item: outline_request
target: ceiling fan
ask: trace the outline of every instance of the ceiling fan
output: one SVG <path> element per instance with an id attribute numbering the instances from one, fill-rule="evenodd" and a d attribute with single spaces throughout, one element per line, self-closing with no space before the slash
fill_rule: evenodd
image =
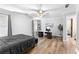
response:
<path id="1" fill-rule="evenodd" d="M 42 9 L 42 5 L 40 3 L 39 8 L 40 9 L 36 10 L 36 12 L 37 16 L 42 17 L 48 14 L 48 12 L 47 11 Z"/>
<path id="2" fill-rule="evenodd" d="M 21 7 L 21 9 L 25 11 L 26 14 L 27 12 L 27 14 L 32 16 L 35 17 L 42 17 L 48 14 L 48 10 L 43 10 L 42 7 L 44 5 L 40 4 L 36 6 L 38 7 L 38 9 L 34 9 Z M 19 8 L 20 8 L 20 7 L 19 6 Z M 29 12 L 29 13 L 28 14 L 28 12 Z"/>
<path id="3" fill-rule="evenodd" d="M 71 4 L 65 4 L 65 6 L 53 9 L 44 10 L 42 9 L 43 5 L 41 4 L 40 4 L 36 6 L 40 8 L 36 9 L 33 9 L 21 7 L 22 10 L 25 10 L 25 14 L 26 12 L 27 14 L 32 16 L 35 17 L 43 17 L 49 15 L 47 14 L 52 14 L 52 11 L 55 12 L 62 9 L 68 8 L 70 5 Z M 28 13 L 29 12 L 31 13 Z"/>
<path id="4" fill-rule="evenodd" d="M 48 12 L 59 10 L 59 8 L 54 9 L 44 10 L 42 8 L 42 3 L 41 5 L 40 3 L 39 8 L 38 10 L 34 10 L 32 11 L 36 11 L 36 16 L 42 17 L 48 15 L 50 13 Z M 66 8 L 68 8 L 70 4 L 66 4 L 65 7 Z M 60 9 L 61 9 L 61 8 L 60 7 Z"/>

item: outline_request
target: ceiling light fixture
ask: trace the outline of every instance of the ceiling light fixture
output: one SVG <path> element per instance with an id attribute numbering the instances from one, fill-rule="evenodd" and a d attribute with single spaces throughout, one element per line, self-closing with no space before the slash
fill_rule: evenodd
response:
<path id="1" fill-rule="evenodd" d="M 40 7 L 38 11 L 37 12 L 38 14 L 37 15 L 41 17 L 42 17 L 44 12 L 41 7 L 43 6 L 41 4 Z"/>
<path id="2" fill-rule="evenodd" d="M 43 16 L 43 10 L 40 9 L 38 12 L 38 16 Z"/>

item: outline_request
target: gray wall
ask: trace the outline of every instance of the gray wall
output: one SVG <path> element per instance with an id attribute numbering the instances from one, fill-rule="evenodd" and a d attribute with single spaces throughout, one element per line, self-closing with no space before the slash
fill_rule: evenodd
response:
<path id="1" fill-rule="evenodd" d="M 42 23 L 42 31 L 45 31 L 45 24 L 47 23 L 54 24 L 53 28 L 51 28 L 52 34 L 53 35 L 59 35 L 60 33 L 59 29 L 58 31 L 58 26 L 59 24 L 63 24 L 63 18 L 61 17 L 55 17 L 57 18 L 51 17 L 53 18 L 45 18 L 41 19 Z"/>
<path id="2" fill-rule="evenodd" d="M 6 15 L 0 14 L 0 37 L 5 36 L 9 35 L 8 34 L 8 16 Z"/>
<path id="3" fill-rule="evenodd" d="M 23 34 L 32 36 L 32 19 L 26 15 L 17 14 L 13 14 L 12 16 L 11 14 L 12 27 L 12 31 L 13 35 L 19 34 Z"/>
<path id="4" fill-rule="evenodd" d="M 18 13 L 11 13 L 10 16 L 11 14 L 11 19 L 12 27 L 12 31 L 13 35 L 19 34 L 23 34 L 32 36 L 32 18 L 27 15 L 22 14 Z M 8 34 L 8 15 L 1 15 L 6 13 L 2 12 L 2 14 L 0 14 L 0 33 L 0 37 L 5 36 L 9 35 Z M 4 29 L 4 24 L 5 26 L 5 30 L 1 30 Z M 1 24 L 2 21 L 4 23 Z M 6 14 L 8 14 L 7 12 Z M 0 12 L 1 12 L 1 11 L 0 10 Z"/>

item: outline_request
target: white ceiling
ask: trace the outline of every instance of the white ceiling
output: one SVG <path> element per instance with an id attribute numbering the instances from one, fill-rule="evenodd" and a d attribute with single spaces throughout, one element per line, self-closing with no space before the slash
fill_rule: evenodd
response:
<path id="1" fill-rule="evenodd" d="M 51 15 L 52 14 L 54 15 L 57 14 L 55 15 L 60 14 L 63 12 L 70 11 L 74 11 L 75 10 L 74 6 L 75 8 L 75 5 L 71 5 L 71 3 L 68 8 L 65 8 L 65 5 L 67 4 L 1 4 L 0 7 L 1 9 L 10 10 L 8 11 L 18 12 L 30 15 L 33 15 L 34 16 L 36 12 L 35 11 L 35 10 L 39 10 L 41 6 L 41 9 L 45 11 L 46 10 L 47 10 L 49 14 L 47 15 Z"/>
<path id="2" fill-rule="evenodd" d="M 40 6 L 41 5 L 41 8 L 42 10 L 46 10 L 59 8 L 64 7 L 64 5 L 62 4 L 42 4 L 43 5 L 40 4 L 29 4 L 30 5 L 22 4 L 18 4 L 20 5 L 15 5 L 21 8 L 24 7 L 22 8 L 28 9 L 26 8 L 38 10 L 40 7 Z"/>

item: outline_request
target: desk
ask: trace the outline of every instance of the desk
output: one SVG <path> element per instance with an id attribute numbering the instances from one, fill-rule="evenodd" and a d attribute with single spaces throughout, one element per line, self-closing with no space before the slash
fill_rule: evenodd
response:
<path id="1" fill-rule="evenodd" d="M 43 32 L 41 31 L 38 32 L 38 37 L 43 37 Z"/>
<path id="2" fill-rule="evenodd" d="M 44 32 L 46 33 L 46 37 L 49 39 L 52 39 L 52 32 Z"/>

